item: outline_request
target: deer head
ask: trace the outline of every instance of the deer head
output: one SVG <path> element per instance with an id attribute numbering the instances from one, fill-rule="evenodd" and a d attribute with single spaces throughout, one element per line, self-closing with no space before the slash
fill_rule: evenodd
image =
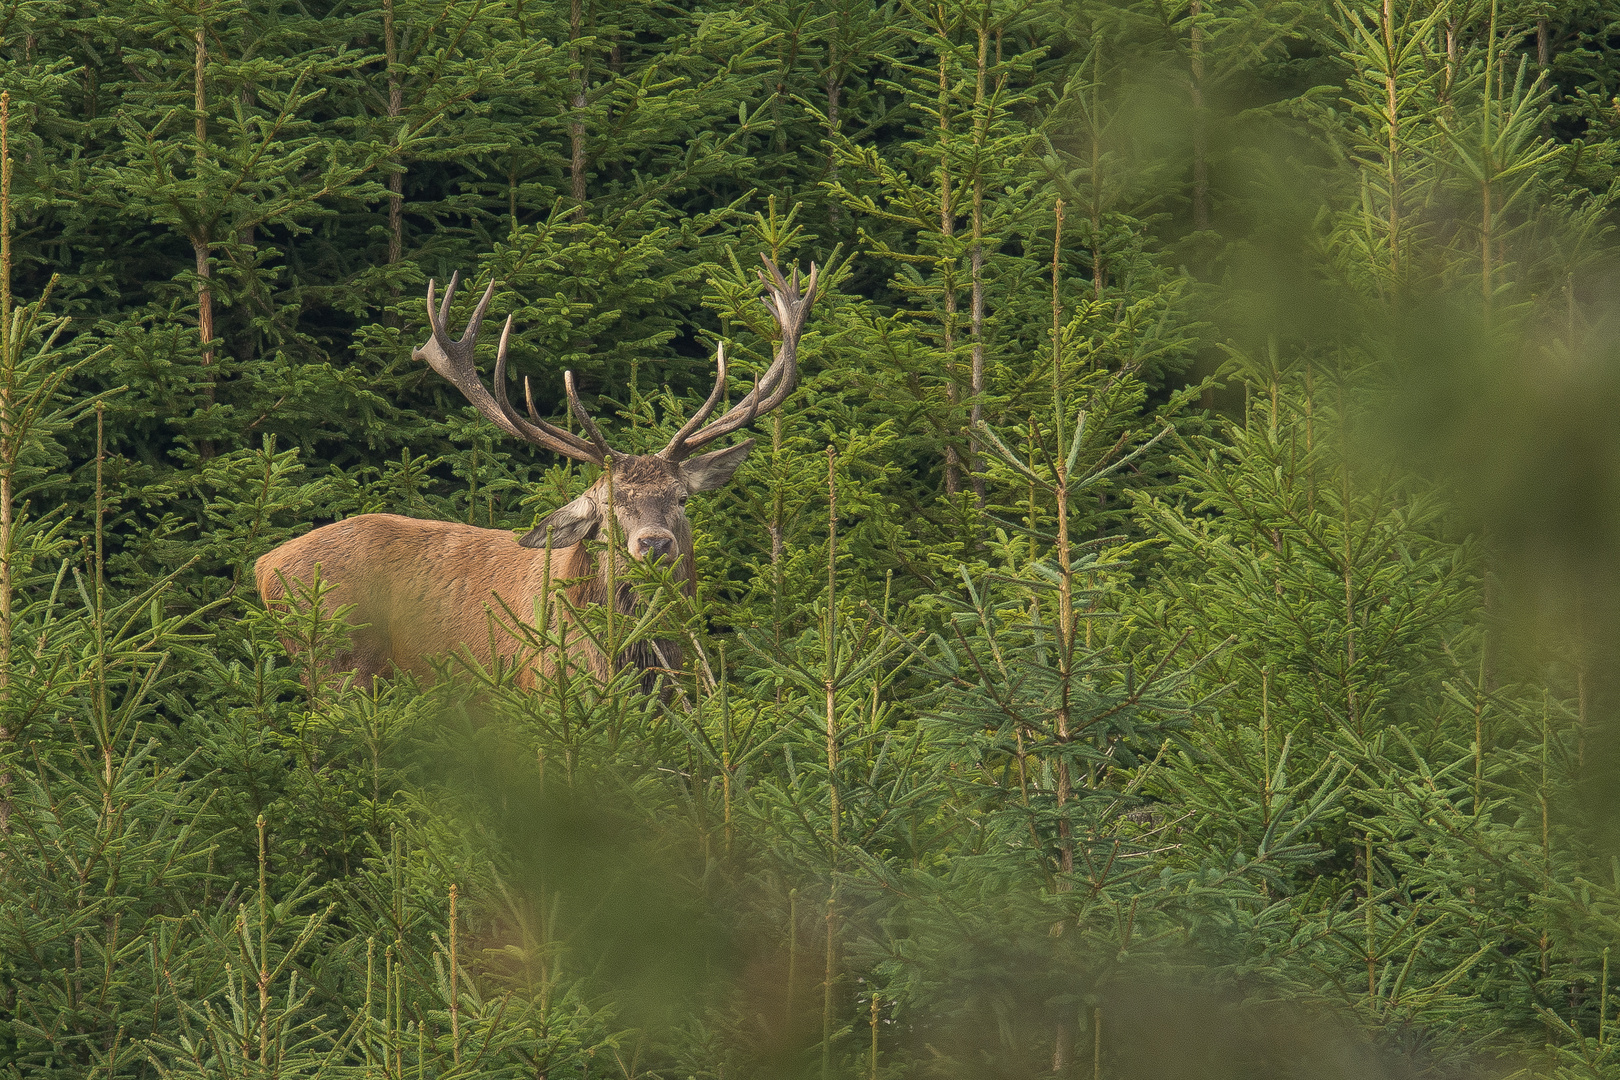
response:
<path id="1" fill-rule="evenodd" d="M 507 318 L 497 351 L 492 393 L 482 384 L 473 360 L 478 332 L 496 285 L 492 280 L 459 340 L 450 339 L 447 323 L 459 276 L 453 276 L 441 304 L 435 310 L 435 285 L 430 281 L 426 298 L 432 337 L 412 353 L 457 387 L 479 413 L 508 435 L 574 459 L 604 467 L 603 476 L 581 496 L 546 516 L 519 543 L 527 547 L 567 548 L 599 534 L 610 503 L 627 552 L 634 559 L 690 560 L 691 535 L 684 508 L 690 495 L 719 488 L 727 482 L 751 451 L 752 439 L 693 457 L 693 453 L 779 407 L 796 385 L 798 341 L 817 293 L 817 269 L 813 263 L 802 287 L 796 268 L 788 278 L 767 258 L 760 276 L 781 335 L 775 356 L 752 390 L 720 417 L 710 419 L 726 390 L 727 367 L 723 344 L 717 351 L 717 377 L 712 393 L 662 450 L 652 455 L 616 455 L 581 402 L 571 371 L 563 373 L 569 406 L 586 434 L 577 436 L 546 421 L 536 412 L 527 379 L 523 382 L 528 416 L 520 415 L 506 396 L 506 371 L 512 319 Z"/>

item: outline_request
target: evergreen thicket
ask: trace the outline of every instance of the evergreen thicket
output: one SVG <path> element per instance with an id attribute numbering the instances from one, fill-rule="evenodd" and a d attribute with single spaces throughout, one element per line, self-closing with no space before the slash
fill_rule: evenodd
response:
<path id="1" fill-rule="evenodd" d="M 597 0 L 4 0 L 0 30 L 0 1071 L 28 1077 L 972 1077 L 1619 1076 L 1620 803 L 1620 382 L 1611 298 L 1620 194 L 1620 7 L 1609 0 L 1117 0 L 688 0 L 654 5 Z M 823 290 L 800 348 L 801 382 L 729 487 L 692 502 L 701 588 L 690 600 L 644 571 L 645 620 L 583 613 L 613 651 L 649 634 L 680 637 L 687 664 L 661 695 L 563 673 L 535 689 L 451 655 L 434 681 L 357 686 L 318 675 L 349 632 L 342 620 L 261 607 L 252 561 L 317 524 L 375 510 L 521 530 L 592 482 L 591 470 L 509 442 L 409 351 L 425 337 L 427 281 L 497 282 L 491 319 L 514 318 L 512 366 L 561 425 L 568 368 L 622 452 L 659 448 L 707 394 L 722 341 L 741 387 L 770 361 L 774 328 L 753 277 L 760 258 L 822 267 Z"/>

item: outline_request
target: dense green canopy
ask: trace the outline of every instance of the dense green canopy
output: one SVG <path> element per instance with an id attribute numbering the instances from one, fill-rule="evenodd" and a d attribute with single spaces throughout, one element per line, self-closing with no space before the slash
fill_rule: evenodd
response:
<path id="1" fill-rule="evenodd" d="M 19 1077 L 967 1077 L 1620 1076 L 1608 956 L 1620 930 L 1620 366 L 1611 302 L 1620 180 L 1620 7 L 1607 0 L 1190 0 L 887 0 L 7 0 L 0 10 L 0 1071 Z M 637 612 L 577 612 L 610 653 L 644 639 L 679 640 L 685 661 L 659 694 L 564 671 L 524 690 L 513 673 L 447 654 L 435 681 L 323 679 L 350 630 L 330 613 L 263 608 L 253 560 L 319 524 L 375 510 L 518 531 L 583 491 L 596 471 L 507 439 L 420 361 L 428 281 L 495 282 L 491 321 L 513 317 L 512 365 L 541 413 L 566 426 L 565 368 L 621 452 L 660 448 L 707 395 L 723 342 L 737 395 L 769 362 L 775 328 L 755 276 L 761 256 L 822 272 L 796 389 L 728 487 L 692 500 L 700 588 L 687 598 L 654 568 L 636 568 Z"/>

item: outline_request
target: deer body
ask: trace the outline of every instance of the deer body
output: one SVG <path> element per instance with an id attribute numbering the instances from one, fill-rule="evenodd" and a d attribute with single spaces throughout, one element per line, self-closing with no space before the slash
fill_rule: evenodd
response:
<path id="1" fill-rule="evenodd" d="M 350 604 L 351 647 L 333 661 L 336 670 L 354 671 L 363 683 L 398 671 L 431 676 L 430 658 L 461 651 L 486 668 L 498 661 L 518 665 L 520 684 L 568 662 L 604 677 L 626 662 L 648 671 L 678 667 L 681 653 L 674 643 L 644 644 L 610 660 L 581 632 L 570 636 L 566 657 L 541 653 L 510 625 L 513 616 L 528 623 L 552 582 L 562 582 L 567 605 L 550 604 L 557 630 L 588 604 L 609 602 L 609 576 L 617 577 L 615 609 L 630 612 L 633 596 L 620 571 L 623 557 L 673 563 L 673 575 L 688 596 L 695 590 L 692 532 L 684 511 L 688 496 L 726 484 L 752 448 L 752 440 L 693 457 L 690 452 L 779 406 L 794 386 L 796 342 L 815 296 L 816 271 L 813 265 L 803 292 L 766 261 L 772 277 L 764 278 L 783 337 L 776 358 L 752 391 L 722 417 L 707 421 L 725 391 L 726 360 L 719 350 L 717 382 L 707 401 L 658 454 L 612 457 L 605 439 L 580 402 L 570 373 L 564 373 L 569 402 L 589 438 L 574 435 L 539 418 L 530 399 L 526 419 L 510 406 L 504 387 L 510 317 L 496 359 L 494 395 L 485 390 L 472 361 L 478 326 L 495 289 L 492 281 L 459 342 L 444 331 L 456 285 L 454 278 L 437 313 L 430 282 L 427 307 L 434 336 L 414 353 L 460 389 L 484 416 L 510 435 L 605 469 L 587 492 L 547 515 L 527 534 L 384 514 L 368 514 L 327 525 L 277 547 L 254 565 L 258 592 L 268 606 L 289 607 L 318 576 L 330 588 L 320 602 L 329 613 Z M 600 535 L 610 513 L 623 543 L 595 558 L 585 542 Z"/>
<path id="2" fill-rule="evenodd" d="M 354 627 L 348 648 L 333 659 L 336 670 L 354 671 L 361 684 L 402 671 L 430 679 L 429 659 L 461 647 L 479 666 L 518 665 L 520 685 L 532 685 L 535 668 L 532 645 L 506 627 L 512 618 L 533 619 L 536 603 L 559 582 L 575 578 L 558 591 L 576 609 L 606 600 L 606 568 L 596 566 L 583 543 L 552 551 L 521 547 L 510 531 L 384 514 L 365 514 L 325 526 L 283 545 L 255 565 L 257 588 L 267 605 L 287 603 L 290 583 L 313 581 L 316 572 L 334 587 L 321 598 L 329 612 L 353 605 L 347 619 Z M 605 658 L 580 635 L 576 657 L 599 676 L 609 673 Z M 679 565 L 690 591 L 690 557 Z M 565 610 L 552 599 L 552 611 Z"/>
<path id="3" fill-rule="evenodd" d="M 321 579 L 334 587 L 321 598 L 329 612 L 352 604 L 348 619 L 355 627 L 349 649 L 334 659 L 339 670 L 354 670 L 362 683 L 399 669 L 425 678 L 431 674 L 425 658 L 448 651 L 452 643 L 466 644 L 475 660 L 488 667 L 497 657 L 513 660 L 520 643 L 508 633 L 490 634 L 490 615 L 503 616 L 501 604 L 520 617 L 532 615 L 533 601 L 546 587 L 546 552 L 520 547 L 510 532 L 387 514 L 366 514 L 324 526 L 277 548 L 254 565 L 259 594 L 268 605 L 285 603 L 296 583 L 310 583 L 319 569 Z M 574 556 L 576 548 L 551 553 L 555 575 Z"/>

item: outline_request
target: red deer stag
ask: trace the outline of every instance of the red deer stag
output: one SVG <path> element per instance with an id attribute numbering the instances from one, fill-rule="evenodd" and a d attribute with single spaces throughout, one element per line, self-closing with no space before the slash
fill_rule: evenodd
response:
<path id="1" fill-rule="evenodd" d="M 536 672 L 555 664 L 556 657 L 534 656 L 515 633 L 499 629 L 507 611 L 528 618 L 550 580 L 575 579 L 564 594 L 575 611 L 606 600 L 610 577 L 608 559 L 595 560 L 584 542 L 597 536 L 611 501 L 618 532 L 631 559 L 669 560 L 687 596 L 694 592 L 693 540 L 684 507 L 690 494 L 717 489 L 727 482 L 751 450 L 752 440 L 693 457 L 693 452 L 745 426 L 781 405 L 795 387 L 797 344 L 818 290 L 814 263 L 801 291 L 797 270 L 787 280 L 768 259 L 761 275 L 781 336 L 774 360 L 752 389 L 723 416 L 709 420 L 725 391 L 727 370 L 723 347 L 717 352 L 717 380 L 710 395 L 661 452 L 649 455 L 612 456 L 610 468 L 580 497 L 552 512 L 520 539 L 509 531 L 387 514 L 366 514 L 327 525 L 275 548 L 255 563 L 257 589 L 267 606 L 286 607 L 316 576 L 333 587 L 321 599 L 327 610 L 353 604 L 348 620 L 355 626 L 349 647 L 334 661 L 335 670 L 355 672 L 362 685 L 396 670 L 431 676 L 427 658 L 463 649 L 481 665 L 521 663 L 520 681 L 531 686 Z M 569 404 L 587 436 L 577 436 L 540 418 L 529 396 L 526 419 L 511 405 L 506 392 L 507 347 L 513 320 L 507 318 L 497 353 L 492 394 L 483 386 L 473 360 L 478 331 L 496 286 L 492 280 L 459 341 L 450 339 L 447 323 L 458 280 L 454 275 L 438 310 L 432 281 L 427 288 L 430 340 L 412 352 L 458 388 L 484 417 L 507 435 L 591 465 L 608 465 L 610 446 L 580 401 L 571 371 L 563 375 Z M 569 658 L 605 678 L 614 666 L 580 633 L 568 645 Z M 619 657 L 646 670 L 662 665 L 649 645 Z M 631 593 L 620 574 L 616 610 L 630 611 Z"/>

